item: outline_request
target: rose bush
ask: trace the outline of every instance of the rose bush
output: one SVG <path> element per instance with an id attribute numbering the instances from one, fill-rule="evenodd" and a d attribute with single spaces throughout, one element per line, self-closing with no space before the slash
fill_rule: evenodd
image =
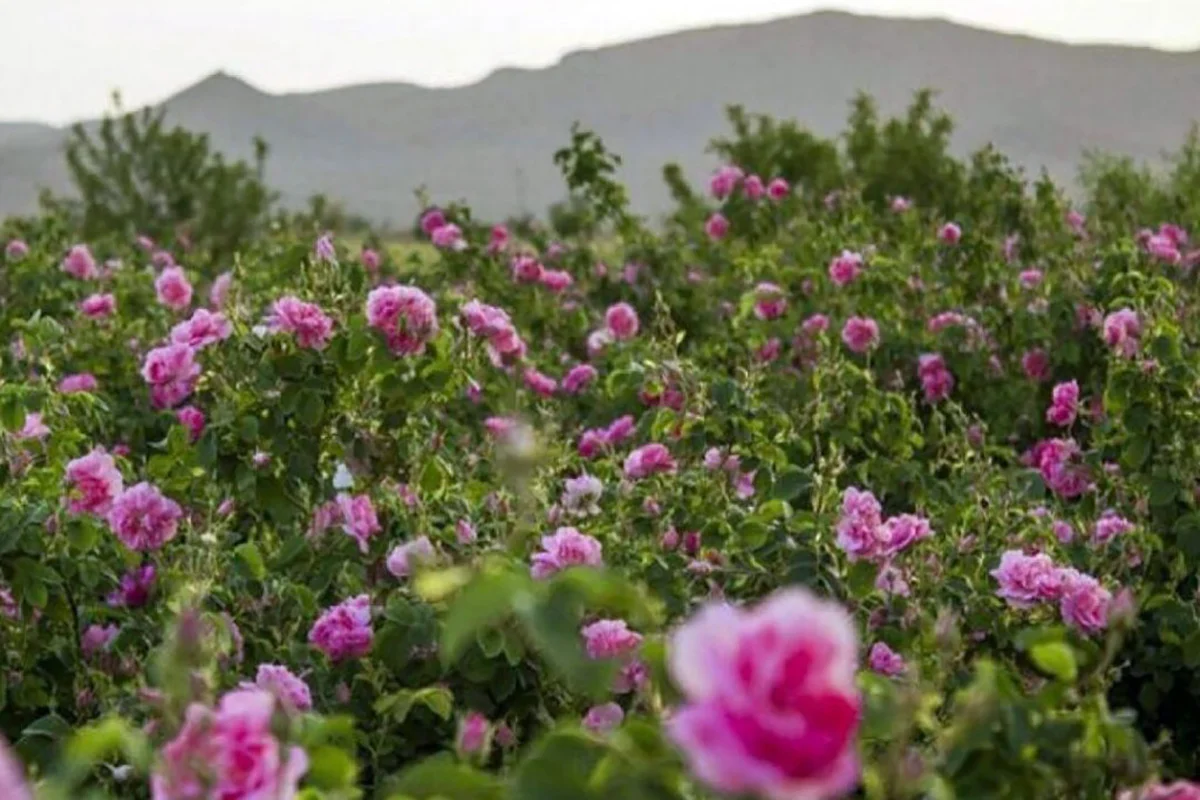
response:
<path id="1" fill-rule="evenodd" d="M 1047 181 L 1032 187 L 990 150 L 961 163 L 946 155 L 944 122 L 919 100 L 908 126 L 882 125 L 859 103 L 844 151 L 788 126 L 737 127 L 706 197 L 671 177 L 681 208 L 660 230 L 632 215 L 604 144 L 581 130 L 557 156 L 583 223 L 571 238 L 519 237 L 474 221 L 465 207 L 430 209 L 420 220 L 437 260 L 359 259 L 325 231 L 261 235 L 220 268 L 185 251 L 158 256 L 120 231 L 84 242 L 57 216 L 4 223 L 0 322 L 0 633 L 0 786 L 5 797 L 284 800 L 288 798 L 708 798 L 1096 798 L 1190 796 L 1200 742 L 1200 620 L 1196 606 L 1200 545 L 1200 308 L 1187 232 L 1200 224 L 1200 204 L 1133 221 L 1114 213 L 1101 181 L 1078 211 Z"/>

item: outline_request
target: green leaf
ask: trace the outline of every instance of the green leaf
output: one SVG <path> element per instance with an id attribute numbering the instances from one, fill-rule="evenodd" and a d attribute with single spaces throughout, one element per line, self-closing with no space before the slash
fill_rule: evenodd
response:
<path id="1" fill-rule="evenodd" d="M 874 584 L 877 573 L 876 565 L 868 561 L 859 561 L 851 565 L 846 576 L 846 584 L 852 596 L 862 598 L 871 594 L 874 590 Z"/>
<path id="2" fill-rule="evenodd" d="M 319 745 L 308 752 L 309 766 L 305 776 L 306 782 L 320 789 L 329 790 L 352 788 L 356 782 L 357 768 L 354 758 L 340 748 L 328 745 Z"/>
<path id="3" fill-rule="evenodd" d="M 418 800 L 499 800 L 504 796 L 503 787 L 495 777 L 463 764 L 456 763 L 449 754 L 439 754 L 405 770 L 389 784 L 387 798 L 403 797 Z"/>
<path id="4" fill-rule="evenodd" d="M 311 429 L 319 426 L 324 416 L 325 410 L 325 402 L 315 390 L 309 389 L 303 389 L 298 396 L 296 410 L 296 417 L 301 424 Z"/>
<path id="5" fill-rule="evenodd" d="M 1200 512 L 1190 512 L 1176 520 L 1172 529 L 1175 535 L 1177 546 L 1192 563 L 1200 562 Z"/>
<path id="6" fill-rule="evenodd" d="M 515 771 L 512 787 L 514 797 L 520 800 L 581 800 L 598 796 L 590 787 L 593 775 L 606 754 L 605 746 L 593 739 L 577 732 L 558 731 L 550 734 L 541 741 Z"/>
<path id="7" fill-rule="evenodd" d="M 235 548 L 234 552 L 238 559 L 246 568 L 249 574 L 256 580 L 262 581 L 266 575 L 266 567 L 258 546 L 252 542 L 245 542 Z"/>
<path id="8" fill-rule="evenodd" d="M 1064 682 L 1072 682 L 1076 679 L 1078 672 L 1075 656 L 1073 651 L 1067 643 L 1059 641 L 1049 641 L 1033 645 L 1028 652 L 1031 660 L 1039 670 Z"/>
<path id="9" fill-rule="evenodd" d="M 812 477 L 810 473 L 796 466 L 788 466 L 776 479 L 772 491 L 773 497 L 782 500 L 791 501 L 808 494 L 812 485 Z"/>
<path id="10" fill-rule="evenodd" d="M 481 574 L 464 586 L 455 598 L 445 617 L 439 654 L 444 664 L 449 665 L 459 658 L 468 645 L 474 642 L 479 631 L 502 620 L 511 613 L 512 605 L 528 593 L 531 580 L 525 576 L 511 572 L 493 572 Z"/>

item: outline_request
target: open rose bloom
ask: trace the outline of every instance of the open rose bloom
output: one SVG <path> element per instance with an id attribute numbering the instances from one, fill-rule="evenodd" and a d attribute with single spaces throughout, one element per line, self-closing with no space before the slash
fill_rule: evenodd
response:
<path id="1" fill-rule="evenodd" d="M 669 665 L 671 676 L 687 700 L 668 719 L 669 733 L 697 777 L 719 792 L 757 796 L 777 800 L 818 800 L 843 796 L 860 780 L 856 740 L 862 705 L 856 686 L 857 643 L 852 620 L 843 609 L 800 588 L 780 591 L 752 609 L 740 609 L 720 604 L 707 607 L 683 625 L 670 640 Z"/>

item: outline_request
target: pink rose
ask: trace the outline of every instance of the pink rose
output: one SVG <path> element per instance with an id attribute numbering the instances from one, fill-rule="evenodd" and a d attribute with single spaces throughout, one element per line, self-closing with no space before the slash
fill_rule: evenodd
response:
<path id="1" fill-rule="evenodd" d="M 432 561 L 436 555 L 433 545 L 427 536 L 420 536 L 415 539 L 395 547 L 389 554 L 386 560 L 387 569 L 393 576 L 399 579 L 407 578 L 412 574 L 413 568 L 417 563 Z"/>
<path id="2" fill-rule="evenodd" d="M 172 266 L 165 269 L 159 274 L 154 283 L 158 300 L 162 304 L 175 311 L 182 311 L 190 305 L 193 294 L 193 288 L 188 281 L 182 268 L 177 266 Z"/>
<path id="3" fill-rule="evenodd" d="M 1012 608 L 1029 609 L 1039 602 L 1058 600 L 1063 592 L 1064 578 L 1063 571 L 1055 565 L 1050 557 L 1043 553 L 1028 555 L 1018 550 L 1009 550 L 1002 555 L 1000 565 L 990 573 L 1000 583 L 996 594 L 1006 600 Z"/>
<path id="4" fill-rule="evenodd" d="M 657 473 L 666 473 L 671 474 L 675 472 L 677 465 L 667 448 L 661 444 L 654 443 L 646 445 L 635 450 L 627 457 L 624 463 L 624 473 L 627 478 L 636 479 L 644 478 Z"/>
<path id="5" fill-rule="evenodd" d="M 219 309 L 224 307 L 228 300 L 228 296 L 232 283 L 232 274 L 229 272 L 224 272 L 216 278 L 210 288 L 209 297 L 210 305 L 214 308 Z"/>
<path id="6" fill-rule="evenodd" d="M 1111 593 L 1100 584 L 1094 577 L 1069 569 L 1063 571 L 1060 610 L 1063 621 L 1085 634 L 1089 635 L 1104 630 L 1108 624 L 1108 612 L 1112 599 Z"/>
<path id="7" fill-rule="evenodd" d="M 79 373 L 65 376 L 58 384 L 58 391 L 64 394 L 82 393 L 86 393 L 94 391 L 98 388 L 98 380 L 90 373 Z"/>
<path id="8" fill-rule="evenodd" d="M 605 313 L 605 327 L 616 340 L 628 340 L 633 338 L 637 335 L 639 328 L 639 321 L 637 313 L 632 306 L 623 302 L 610 306 Z"/>
<path id="9" fill-rule="evenodd" d="M 113 501 L 123 490 L 123 479 L 112 457 L 102 448 L 95 448 L 87 455 L 69 462 L 66 469 L 65 480 L 69 487 L 69 496 L 68 508 L 72 514 L 90 514 L 99 516 L 107 513 Z"/>
<path id="10" fill-rule="evenodd" d="M 859 354 L 865 353 L 877 346 L 880 338 L 879 327 L 873 319 L 857 317 L 851 317 L 844 324 L 841 335 L 843 341 L 850 350 Z"/>
<path id="11" fill-rule="evenodd" d="M 319 617 L 310 630 L 308 638 L 309 642 L 335 662 L 364 656 L 370 650 L 373 640 L 370 600 L 366 594 L 361 594 L 328 609 Z"/>
<path id="12" fill-rule="evenodd" d="M 232 332 L 232 327 L 223 314 L 210 312 L 206 309 L 200 308 L 195 311 L 190 319 L 173 327 L 171 333 L 171 341 L 177 344 L 184 344 L 194 349 L 200 349 L 228 338 Z"/>
<path id="13" fill-rule="evenodd" d="M 869 651 L 868 662 L 872 671 L 885 676 L 892 677 L 902 674 L 907 668 L 904 659 L 884 642 L 876 642 Z"/>
<path id="14" fill-rule="evenodd" d="M 862 271 L 863 263 L 863 258 L 860 254 L 844 249 L 841 254 L 833 259 L 830 263 L 828 273 L 835 285 L 843 287 L 855 280 Z"/>
<path id="15" fill-rule="evenodd" d="M 91 295 L 80 302 L 78 306 L 81 312 L 86 316 L 92 319 L 99 319 L 107 317 L 114 313 L 116 306 L 115 296 L 111 293 L 105 294 L 96 293 Z"/>
<path id="16" fill-rule="evenodd" d="M 189 405 L 178 409 L 175 413 L 177 420 L 188 429 L 189 436 L 189 440 L 193 442 L 197 441 L 203 433 L 206 422 L 205 414 L 198 408 Z"/>
<path id="17" fill-rule="evenodd" d="M 723 604 L 710 605 L 686 622 L 672 637 L 669 658 L 670 673 L 687 701 L 668 719 L 668 733 L 684 755 L 694 774 L 715 790 L 730 794 L 756 795 L 777 800 L 834 798 L 850 791 L 858 782 L 860 771 L 855 742 L 861 715 L 861 700 L 855 685 L 857 645 L 853 621 L 841 607 L 820 599 L 803 589 L 789 589 L 777 593 L 756 607 L 742 610 Z"/>
<path id="18" fill-rule="evenodd" d="M 785 315 L 787 308 L 787 299 L 782 289 L 773 283 L 761 282 L 755 288 L 755 296 L 754 313 L 756 317 L 762 320 L 773 320 Z"/>
<path id="19" fill-rule="evenodd" d="M 13 438 L 19 441 L 33 440 L 34 439 L 40 440 L 46 438 L 50 433 L 50 428 L 43 423 L 43 414 L 36 412 L 31 412 L 26 414 L 22 428 L 12 434 Z"/>
<path id="20" fill-rule="evenodd" d="M 253 684 L 242 683 L 241 688 L 257 688 L 269 692 L 284 704 L 287 708 L 297 711 L 310 711 L 313 706 L 310 689 L 305 681 L 291 672 L 287 667 L 273 664 L 260 664 L 257 669 L 256 678 Z"/>
<path id="21" fill-rule="evenodd" d="M 164 746 L 159 763 L 151 778 L 152 800 L 198 800 L 204 798 L 227 800 L 291 800 L 297 795 L 299 779 L 307 772 L 308 762 L 304 750 L 298 747 L 285 748 L 274 736 L 272 722 L 276 700 L 271 692 L 256 688 L 242 688 L 225 693 L 215 711 L 196 703 L 187 708 L 184 724 L 174 739 Z"/>
<path id="22" fill-rule="evenodd" d="M 76 278 L 84 280 L 96 278 L 98 273 L 95 259 L 87 246 L 83 244 L 79 244 L 70 248 L 61 264 L 61 270 Z"/>
<path id="23" fill-rule="evenodd" d="M 576 566 L 603 566 L 602 547 L 599 541 L 571 527 L 562 527 L 557 529 L 553 535 L 541 538 L 542 551 L 532 555 L 531 575 L 540 580 L 566 568 Z"/>
<path id="24" fill-rule="evenodd" d="M 369 325 L 385 334 L 390 350 L 397 355 L 416 355 L 423 352 L 427 343 L 439 333 L 435 302 L 422 290 L 413 286 L 382 286 L 372 290 L 368 296 L 366 310 Z"/>
<path id="25" fill-rule="evenodd" d="M 362 554 L 368 551 L 370 538 L 382 530 L 370 497 L 365 494 L 353 496 L 343 493 L 337 496 L 336 501 L 344 532 L 356 540 Z"/>
<path id="26" fill-rule="evenodd" d="M 729 221 L 721 214 L 718 211 L 709 217 L 705 224 L 705 233 L 712 241 L 718 241 L 722 239 L 727 235 L 729 228 Z"/>
<path id="27" fill-rule="evenodd" d="M 1106 344 L 1116 352 L 1124 357 L 1129 358 L 1138 353 L 1141 330 L 1141 322 L 1137 313 L 1130 308 L 1123 308 L 1106 316 L 1103 321 L 1103 334 Z"/>
<path id="28" fill-rule="evenodd" d="M 165 496 L 154 486 L 145 481 L 127 489 L 115 498 L 107 515 L 109 526 L 117 537 L 131 550 L 142 551 L 158 550 L 175 536 L 183 512 L 178 504 Z"/>
<path id="29" fill-rule="evenodd" d="M 589 364 L 581 364 L 575 366 L 567 373 L 562 382 L 563 390 L 569 395 L 577 395 L 584 391 L 598 376 L 597 370 Z"/>
<path id="30" fill-rule="evenodd" d="M 293 333 L 299 346 L 316 350 L 323 350 L 327 345 L 333 331 L 333 321 L 315 304 L 304 302 L 291 295 L 278 299 L 273 305 L 271 312 L 266 319 L 269 330 Z"/>
<path id="31" fill-rule="evenodd" d="M 625 715 L 621 706 L 613 702 L 603 704 L 591 707 L 586 713 L 582 721 L 583 727 L 595 734 L 602 735 L 612 731 L 622 723 Z"/>

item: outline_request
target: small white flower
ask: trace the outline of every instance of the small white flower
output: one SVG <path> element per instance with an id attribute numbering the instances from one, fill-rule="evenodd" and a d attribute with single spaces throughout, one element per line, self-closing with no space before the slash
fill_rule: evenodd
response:
<path id="1" fill-rule="evenodd" d="M 332 482 L 335 489 L 342 490 L 352 488 L 354 479 L 352 474 L 345 463 L 339 463 L 335 471 Z"/>
<path id="2" fill-rule="evenodd" d="M 252 326 L 252 333 L 260 338 L 265 338 L 271 333 L 270 328 L 263 324 Z"/>
<path id="3" fill-rule="evenodd" d="M 561 502 L 566 509 L 575 516 L 590 516 L 600 513 L 598 502 L 603 492 L 603 484 L 598 478 L 584 473 L 577 477 L 566 480 Z"/>

